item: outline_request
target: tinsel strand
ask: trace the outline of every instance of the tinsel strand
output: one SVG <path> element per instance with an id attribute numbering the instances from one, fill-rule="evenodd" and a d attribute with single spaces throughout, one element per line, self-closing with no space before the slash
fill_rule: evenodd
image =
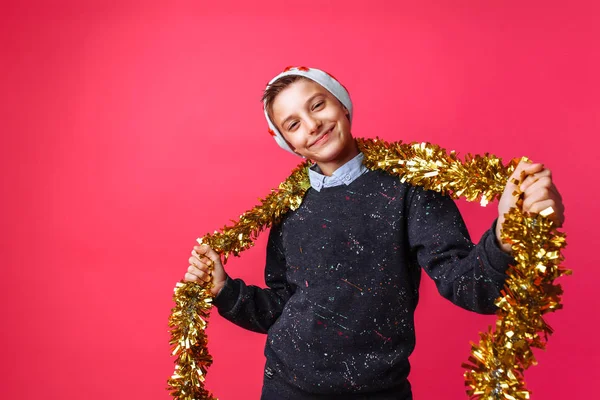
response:
<path id="1" fill-rule="evenodd" d="M 553 283 L 555 279 L 571 272 L 560 268 L 562 248 L 566 245 L 564 234 L 557 231 L 547 216 L 523 214 L 518 208 L 513 208 L 505 217 L 502 239 L 511 244 L 516 264 L 507 270 L 508 278 L 501 297 L 495 302 L 498 307 L 496 329 L 488 328 L 487 332 L 480 333 L 481 339 L 478 345 L 473 344 L 469 364 L 464 362 L 467 393 L 472 399 L 497 400 L 501 399 L 516 400 L 529 399 L 529 392 L 525 387 L 523 371 L 536 363 L 531 348 L 544 348 L 551 329 L 542 318 L 545 313 L 560 310 L 562 289 Z M 463 197 L 470 201 L 479 200 L 483 206 L 502 195 L 509 175 L 514 171 L 519 160 L 513 160 L 505 167 L 497 156 L 486 154 L 482 156 L 467 154 L 462 162 L 453 151 L 449 153 L 441 147 L 426 143 L 404 144 L 400 142 L 389 143 L 378 139 L 357 139 L 358 146 L 365 156 L 364 163 L 369 169 L 378 169 L 399 177 L 401 181 L 443 193 L 455 198 Z M 175 372 L 168 382 L 172 397 L 183 400 L 216 399 L 203 387 L 206 373 L 213 360 L 207 350 L 206 327 L 211 305 L 210 283 L 206 286 L 181 281 L 176 285 L 174 297 L 175 304 L 169 322 L 173 354 L 177 356 Z M 306 191 L 310 186 L 306 169 L 310 163 L 306 162 L 299 165 L 283 183 L 257 206 L 245 213 L 232 225 L 198 239 L 199 244 L 206 243 L 223 256 L 225 263 L 230 254 L 237 256 L 244 250 L 250 248 L 260 232 L 278 222 L 285 213 L 298 208 Z"/>
<path id="2" fill-rule="evenodd" d="M 172 376 L 168 381 L 168 389 L 174 399 L 187 400 L 217 400 L 204 387 L 205 378 L 208 368 L 212 363 L 212 358 L 208 351 L 206 329 L 210 312 L 212 298 L 210 290 L 212 283 L 202 286 L 194 282 L 178 282 L 174 290 L 174 299 L 176 306 L 172 309 L 169 324 L 171 336 L 170 344 L 173 349 L 172 354 L 177 356 L 175 370 Z"/>
<path id="3" fill-rule="evenodd" d="M 448 153 L 445 149 L 433 144 L 423 143 L 404 144 L 400 142 L 389 143 L 378 139 L 363 139 L 358 141 L 360 150 L 365 154 L 365 165 L 371 169 L 380 169 L 399 177 L 401 181 L 420 186 L 428 190 L 434 190 L 455 198 L 463 197 L 470 201 L 480 200 L 481 205 L 485 206 L 488 202 L 500 197 L 504 190 L 508 176 L 513 172 L 517 163 L 514 159 L 507 167 L 503 166 L 500 159 L 492 155 L 487 154 L 483 156 L 467 154 L 464 161 L 459 160 L 455 152 Z"/>
<path id="4" fill-rule="evenodd" d="M 500 399 L 523 400 L 530 399 L 530 392 L 526 389 L 523 377 L 524 371 L 531 366 L 537 364 L 532 348 L 544 349 L 548 338 L 552 330 L 542 317 L 546 313 L 555 311 L 562 308 L 561 302 L 562 288 L 554 280 L 572 271 L 560 268 L 563 259 L 561 251 L 566 245 L 565 234 L 558 231 L 551 220 L 541 215 L 529 215 L 514 207 L 505 217 L 502 233 L 502 239 L 511 245 L 516 264 L 509 269 L 507 281 L 501 297 L 495 302 L 498 307 L 496 329 L 481 335 L 481 339 L 478 345 L 472 344 L 472 354 L 468 362 L 462 365 L 466 368 L 465 383 L 471 388 L 466 391 L 472 399 L 495 400 Z"/>
<path id="5" fill-rule="evenodd" d="M 203 387 L 208 368 L 212 363 L 212 358 L 208 350 L 206 330 L 212 304 L 211 283 L 203 285 L 193 282 L 179 281 L 175 287 L 173 298 L 176 306 L 172 309 L 169 324 L 171 337 L 170 344 L 173 348 L 172 354 L 176 355 L 175 372 L 169 380 L 167 389 L 175 400 L 217 400 Z M 207 244 L 222 256 L 225 263 L 230 254 L 239 255 L 241 251 L 250 248 L 260 232 L 276 223 L 287 211 L 298 208 L 306 191 L 309 187 L 307 171 L 308 163 L 301 163 L 279 187 L 261 201 L 261 204 L 241 215 L 239 220 L 231 226 L 226 226 L 219 232 L 208 234 L 197 240 L 199 244 Z"/>
<path id="6" fill-rule="evenodd" d="M 278 190 L 274 190 L 257 206 L 241 215 L 238 221 L 231 226 L 225 226 L 220 232 L 216 231 L 212 235 L 208 234 L 197 241 L 201 244 L 207 244 L 215 251 L 223 256 L 225 263 L 231 253 L 238 257 L 240 252 L 253 246 L 254 240 L 258 237 L 259 233 L 277 223 L 286 212 L 297 209 L 300 205 L 306 191 L 310 186 L 307 170 L 309 162 L 304 162 L 298 166 L 284 182 L 280 184 Z"/>

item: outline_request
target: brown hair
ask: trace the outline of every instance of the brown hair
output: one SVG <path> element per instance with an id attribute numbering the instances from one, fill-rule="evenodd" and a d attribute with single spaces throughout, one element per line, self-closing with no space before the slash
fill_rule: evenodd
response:
<path id="1" fill-rule="evenodd" d="M 264 92 L 261 100 L 264 104 L 266 109 L 269 116 L 273 122 L 272 111 L 273 102 L 277 95 L 293 83 L 297 81 L 302 79 L 309 80 L 309 79 L 299 75 L 288 75 L 280 78 L 271 84 L 267 86 Z"/>

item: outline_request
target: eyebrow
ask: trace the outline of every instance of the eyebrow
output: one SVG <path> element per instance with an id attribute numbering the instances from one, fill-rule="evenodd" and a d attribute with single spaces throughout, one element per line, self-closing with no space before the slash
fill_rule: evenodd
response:
<path id="1" fill-rule="evenodd" d="M 317 96 L 324 95 L 321 93 L 317 92 L 308 99 L 305 103 L 305 105 L 311 103 Z M 289 116 L 281 122 L 281 125 L 283 128 L 287 121 L 293 118 L 293 114 Z"/>

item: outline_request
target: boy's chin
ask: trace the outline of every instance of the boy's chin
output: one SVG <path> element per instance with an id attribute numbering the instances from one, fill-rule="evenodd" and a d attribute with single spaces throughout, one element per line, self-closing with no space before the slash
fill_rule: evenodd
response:
<path id="1" fill-rule="evenodd" d="M 326 164 L 337 163 L 343 160 L 343 152 L 338 150 L 339 151 L 324 152 L 321 154 L 311 159 L 317 163 L 322 163 Z"/>
<path id="2" fill-rule="evenodd" d="M 310 152 L 311 154 L 307 154 L 305 157 L 310 159 L 317 163 L 336 163 L 344 161 L 352 150 L 354 141 L 348 141 L 344 143 L 337 138 L 321 146 L 318 151 Z"/>

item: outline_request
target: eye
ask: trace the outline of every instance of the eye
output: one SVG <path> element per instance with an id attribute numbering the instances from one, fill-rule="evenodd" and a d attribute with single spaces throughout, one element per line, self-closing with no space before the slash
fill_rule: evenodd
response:
<path id="1" fill-rule="evenodd" d="M 323 105 L 324 105 L 324 101 L 320 101 L 316 103 L 315 103 L 312 108 L 313 111 L 319 108 Z"/>
<path id="2" fill-rule="evenodd" d="M 298 123 L 299 122 L 296 121 L 292 122 L 290 125 L 289 123 L 288 130 L 291 130 L 295 128 L 298 124 Z"/>

